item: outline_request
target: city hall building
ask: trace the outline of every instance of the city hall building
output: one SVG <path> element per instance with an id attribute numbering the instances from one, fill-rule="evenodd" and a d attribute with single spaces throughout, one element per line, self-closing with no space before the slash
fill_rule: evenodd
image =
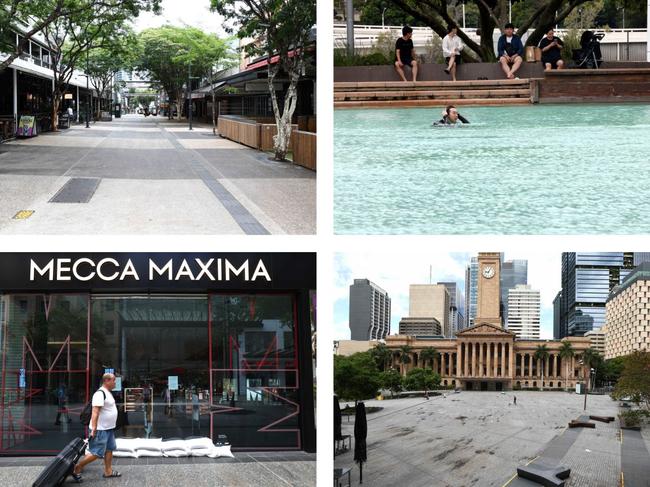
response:
<path id="1" fill-rule="evenodd" d="M 0 346 L 3 354 L 0 366 L 0 455 L 54 455 L 74 437 L 85 434 L 78 415 L 98 385 L 104 372 L 114 372 L 118 378 L 114 396 L 125 421 L 117 436 L 146 438 L 208 436 L 215 441 L 228 441 L 234 450 L 298 450 L 315 452 L 314 383 L 312 338 L 315 334 L 316 260 L 314 253 L 143 253 L 50 254 L 0 253 Z"/>
<path id="2" fill-rule="evenodd" d="M 386 345 L 393 351 L 392 366 L 405 374 L 410 369 L 416 367 L 431 367 L 441 376 L 441 384 L 469 390 L 502 390 L 536 388 L 560 389 L 566 387 L 572 388 L 584 379 L 584 369 L 580 362 L 581 355 L 590 345 L 590 339 L 583 337 L 571 337 L 564 339 L 573 345 L 574 357 L 563 359 L 560 355 L 561 341 L 545 340 L 521 340 L 512 332 L 503 328 L 500 307 L 500 255 L 496 253 L 478 253 L 478 288 L 476 325 L 456 333 L 456 339 L 434 338 L 402 335 L 386 336 Z M 424 363 L 419 356 L 422 351 L 430 346 L 439 352 L 439 359 Z M 549 355 L 544 362 L 535 358 L 535 353 L 539 345 L 546 345 Z M 411 347 L 407 363 L 400 357 L 403 346 Z"/>

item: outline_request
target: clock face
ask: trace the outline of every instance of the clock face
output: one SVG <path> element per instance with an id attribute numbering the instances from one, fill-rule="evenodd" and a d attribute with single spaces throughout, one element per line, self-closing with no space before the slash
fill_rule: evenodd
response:
<path id="1" fill-rule="evenodd" d="M 487 265 L 483 267 L 482 273 L 484 277 L 488 279 L 492 278 L 495 274 L 495 270 L 493 266 Z"/>

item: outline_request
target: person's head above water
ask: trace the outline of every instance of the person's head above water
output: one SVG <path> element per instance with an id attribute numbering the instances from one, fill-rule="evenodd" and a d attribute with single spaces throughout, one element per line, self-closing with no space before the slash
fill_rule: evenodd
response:
<path id="1" fill-rule="evenodd" d="M 410 26 L 406 25 L 402 28 L 403 37 L 406 39 L 410 39 L 412 36 L 413 29 Z"/>
<path id="2" fill-rule="evenodd" d="M 453 37 L 454 36 L 457 34 L 457 27 L 453 25 L 449 25 L 447 28 L 447 31 L 449 35 Z"/>
<path id="3" fill-rule="evenodd" d="M 458 120 L 458 112 L 455 106 L 451 105 L 448 105 L 445 110 L 447 118 L 453 123 L 456 123 Z"/>
<path id="4" fill-rule="evenodd" d="M 514 32 L 514 25 L 511 23 L 507 23 L 506 25 L 505 23 L 504 29 L 505 35 L 508 37 L 512 37 Z"/>

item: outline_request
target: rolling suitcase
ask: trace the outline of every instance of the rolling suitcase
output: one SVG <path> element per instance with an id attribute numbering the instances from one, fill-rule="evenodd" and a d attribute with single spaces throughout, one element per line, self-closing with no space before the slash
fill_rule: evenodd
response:
<path id="1" fill-rule="evenodd" d="M 75 438 L 49 463 L 45 469 L 34 482 L 32 487 L 57 487 L 63 484 L 68 476 L 72 473 L 74 466 L 80 458 L 84 455 L 87 444 L 87 442 L 80 438 Z"/>

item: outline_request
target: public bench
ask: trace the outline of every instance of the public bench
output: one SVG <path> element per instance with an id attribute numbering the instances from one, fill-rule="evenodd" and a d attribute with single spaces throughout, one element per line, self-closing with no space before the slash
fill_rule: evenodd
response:
<path id="1" fill-rule="evenodd" d="M 569 428 L 583 427 L 588 428 L 595 428 L 595 423 L 593 423 L 586 421 L 573 420 L 568 424 Z"/>
<path id="2" fill-rule="evenodd" d="M 608 423 L 614 421 L 615 421 L 615 417 L 605 416 L 601 416 L 591 415 L 590 414 L 589 419 L 602 422 Z"/>
<path id="3" fill-rule="evenodd" d="M 546 487 L 565 487 L 565 481 L 570 475 L 571 469 L 563 466 L 549 466 L 541 464 L 529 464 L 529 465 L 516 468 L 519 477 L 536 482 L 537 483 Z"/>
<path id="4" fill-rule="evenodd" d="M 350 479 L 351 469 L 349 468 L 334 468 L 334 487 L 351 487 L 351 477 Z M 346 479 L 347 481 L 345 484 L 343 483 Z"/>

